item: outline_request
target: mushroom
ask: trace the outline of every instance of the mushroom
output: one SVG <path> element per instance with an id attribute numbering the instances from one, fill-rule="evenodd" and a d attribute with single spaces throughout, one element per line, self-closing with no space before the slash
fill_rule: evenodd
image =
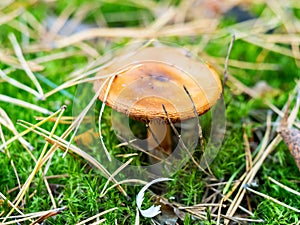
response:
<path id="1" fill-rule="evenodd" d="M 175 123 L 195 118 L 194 105 L 198 115 L 204 114 L 215 104 L 221 95 L 222 87 L 219 76 L 211 66 L 190 56 L 189 52 L 181 48 L 165 46 L 147 46 L 129 54 L 116 57 L 110 64 L 106 66 L 97 73 L 97 76 L 103 76 L 109 74 L 115 75 L 111 84 L 105 103 L 109 107 L 118 112 L 122 113 L 135 120 L 144 122 L 148 128 L 148 139 L 147 137 L 148 150 L 163 152 L 162 155 L 169 155 L 172 151 L 172 140 L 170 124 L 167 123 L 168 119 Z M 99 96 L 100 101 L 104 101 L 104 97 L 109 85 L 105 84 Z M 103 79 L 98 79 L 94 85 L 94 89 L 98 91 L 103 83 Z M 184 90 L 183 85 L 189 91 L 193 104 L 187 94 Z M 163 106 L 164 106 L 168 114 L 164 111 Z"/>

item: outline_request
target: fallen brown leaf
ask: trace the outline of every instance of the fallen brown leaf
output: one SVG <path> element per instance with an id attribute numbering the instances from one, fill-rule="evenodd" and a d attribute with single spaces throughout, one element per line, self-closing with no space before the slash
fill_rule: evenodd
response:
<path id="1" fill-rule="evenodd" d="M 94 131 L 94 129 L 91 129 L 83 133 L 76 136 L 75 135 L 75 140 L 76 144 L 80 146 L 84 146 L 86 147 L 90 145 L 94 142 L 95 139 L 99 138 L 99 134 Z"/>
<path id="2" fill-rule="evenodd" d="M 300 130 L 293 128 L 283 128 L 278 131 L 279 135 L 280 134 L 291 153 L 298 167 L 298 168 L 300 172 Z"/>

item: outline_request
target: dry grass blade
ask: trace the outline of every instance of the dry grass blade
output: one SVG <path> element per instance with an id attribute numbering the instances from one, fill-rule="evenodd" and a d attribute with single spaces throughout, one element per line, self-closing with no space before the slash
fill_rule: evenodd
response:
<path id="1" fill-rule="evenodd" d="M 207 163 L 205 151 L 204 146 L 204 141 L 202 129 L 199 118 L 197 121 L 198 133 L 200 141 L 201 149 L 203 156 L 205 164 L 209 172 L 210 176 L 215 178 L 215 177 L 210 169 L 209 164 Z M 184 89 L 191 102 L 192 105 L 195 118 L 198 118 L 198 115 L 196 107 L 192 98 L 188 90 L 184 85 L 183 87 Z"/>
<path id="2" fill-rule="evenodd" d="M 0 25 L 5 24 L 19 16 L 23 11 L 24 10 L 20 8 L 18 9 L 17 9 L 11 12 L 4 14 L 1 13 L 0 16 L 1 14 L 0 19 Z"/>
<path id="3" fill-rule="evenodd" d="M 215 193 L 219 195 L 223 198 L 224 198 L 224 201 L 229 201 L 227 202 L 234 203 L 232 202 L 234 201 L 229 198 L 225 198 L 227 197 L 218 190 L 215 190 L 217 189 L 211 187 L 211 188 Z M 249 215 L 249 216 L 254 217 L 254 214 L 242 206 L 240 205 L 237 207 L 242 211 Z"/>
<path id="4" fill-rule="evenodd" d="M 92 220 L 99 218 L 101 216 L 113 211 L 118 209 L 119 208 L 115 207 L 114 208 L 106 210 L 93 216 L 78 223 L 75 225 L 82 225 L 87 223 L 91 221 Z"/>
<path id="5" fill-rule="evenodd" d="M 271 43 L 267 43 L 263 41 L 256 37 L 246 37 L 242 39 L 249 43 L 257 46 L 270 51 L 278 53 L 282 55 L 285 55 L 294 58 L 298 60 L 300 59 L 300 54 L 299 56 L 297 55 L 295 56 L 293 52 L 289 48 L 278 45 Z"/>
<path id="6" fill-rule="evenodd" d="M 132 183 L 144 185 L 146 185 L 148 182 L 142 180 L 134 179 L 127 179 L 129 180 L 125 180 L 115 183 L 104 191 L 102 195 L 100 195 L 100 198 L 104 197 L 108 191 L 118 186 L 118 185 Z"/>
<path id="7" fill-rule="evenodd" d="M 38 98 L 40 97 L 40 94 L 38 92 L 31 88 L 10 77 L 8 77 L 0 68 L 0 76 L 1 78 L 9 83 L 14 86 L 27 92 L 32 94 Z"/>
<path id="8" fill-rule="evenodd" d="M 72 124 L 73 120 L 74 122 L 76 118 L 72 116 L 62 116 L 60 120 L 59 121 L 60 124 Z M 46 117 L 36 116 L 35 119 L 38 121 L 46 119 L 44 118 Z M 56 117 L 54 117 L 48 120 L 50 122 L 55 122 L 59 119 Z M 92 118 L 88 118 L 88 117 L 83 120 L 84 123 L 92 122 L 91 121 Z"/>
<path id="9" fill-rule="evenodd" d="M 25 101 L 14 98 L 4 95 L 0 94 L 0 101 L 6 102 L 12 104 L 17 105 L 22 107 L 31 109 L 44 114 L 48 114 L 49 115 L 54 113 L 46 109 L 36 105 L 26 102 Z"/>
<path id="10" fill-rule="evenodd" d="M 8 205 L 16 210 L 20 215 L 24 215 L 23 212 L 21 212 L 15 204 L 14 204 L 8 199 L 0 192 L 0 196 L 3 200 L 7 201 Z M 2 213 L 1 211 L 0 216 Z"/>
<path id="11" fill-rule="evenodd" d="M 287 191 L 296 195 L 300 197 L 300 192 L 295 191 L 295 190 L 280 183 L 274 179 L 270 177 L 268 177 L 269 180 L 279 186 Z"/>
<path id="12" fill-rule="evenodd" d="M 264 152 L 263 153 L 261 157 L 257 162 L 257 163 L 253 165 L 253 167 L 246 175 L 241 184 L 237 194 L 236 195 L 232 203 L 227 211 L 226 215 L 229 216 L 233 216 L 235 212 L 240 204 L 245 194 L 246 193 L 244 188 L 243 188 L 247 183 L 251 183 L 256 174 L 264 161 L 268 155 L 272 152 L 275 147 L 276 146 L 280 143 L 281 139 L 279 135 L 278 134 L 266 148 L 264 151 L 264 149 L 260 150 Z M 226 221 L 225 224 L 228 224 L 229 221 Z"/>
<path id="13" fill-rule="evenodd" d="M 0 124 L 4 125 L 6 127 L 10 130 L 11 130 L 14 135 L 17 136 L 19 135 L 18 131 L 16 129 L 13 123 L 5 111 L 0 107 Z M 19 141 L 23 146 L 26 150 L 33 150 L 33 146 L 22 137 L 19 137 L 18 139 Z"/>
<path id="14" fill-rule="evenodd" d="M 264 149 L 265 149 L 268 144 L 271 133 L 271 119 L 272 115 L 270 111 L 268 111 L 266 122 L 266 131 L 264 136 L 262 140 L 261 147 L 259 148 Z M 263 152 L 264 151 L 259 151 L 254 160 L 253 163 L 254 165 L 258 160 L 259 159 L 260 159 Z"/>
<path id="15" fill-rule="evenodd" d="M 3 223 L 0 223 L 4 225 L 9 224 L 20 224 L 20 222 L 31 221 L 35 218 L 40 217 L 46 216 L 47 214 L 51 214 L 59 212 L 66 209 L 66 207 L 61 207 L 63 208 L 60 208 L 52 210 L 37 212 L 25 214 L 21 213 L 23 214 L 15 216 L 11 216 L 8 218 L 12 220 L 11 221 Z M 34 223 L 35 222 L 31 223 L 34 224 Z"/>
<path id="16" fill-rule="evenodd" d="M 94 9 L 100 7 L 101 3 L 91 2 L 93 3 L 88 3 L 83 5 L 82 4 L 80 8 L 76 8 L 76 12 L 75 10 L 73 17 L 72 15 L 72 21 L 70 25 L 65 29 L 63 34 L 66 36 L 67 36 L 71 35 L 75 30 L 76 32 L 76 28 L 82 24 L 86 16 Z"/>
<path id="17" fill-rule="evenodd" d="M 65 131 L 61 137 L 59 137 L 55 135 L 54 134 L 52 138 L 49 138 L 50 132 L 43 129 L 37 126 L 33 127 L 33 126 L 29 127 L 25 125 L 24 124 L 28 124 L 31 125 L 30 123 L 23 121 L 19 121 L 23 123 L 25 123 L 20 125 L 45 138 L 49 143 L 53 144 L 52 148 L 47 152 L 42 160 L 41 164 L 45 164 L 46 162 L 51 156 L 58 147 L 64 151 L 66 152 L 67 149 L 69 149 L 76 154 L 82 157 L 83 158 L 97 169 L 102 172 L 102 174 L 106 176 L 107 178 L 112 176 L 111 175 L 96 159 L 95 159 L 84 151 L 79 148 L 78 147 L 71 144 L 63 138 L 65 138 L 69 135 L 73 128 L 71 124 L 68 130 Z M 117 187 L 121 193 L 125 196 L 127 196 L 127 194 L 123 188 L 119 185 L 117 185 Z M 113 177 L 112 180 L 114 183 L 118 183 L 117 182 Z"/>
<path id="18" fill-rule="evenodd" d="M 149 30 L 150 33 L 154 33 L 154 32 L 158 31 L 170 21 L 176 14 L 176 9 L 175 11 L 173 7 L 172 9 L 171 7 L 167 9 L 166 12 L 161 15 L 161 17 L 157 18 L 156 21 L 155 21 L 150 25 Z"/>
<path id="19" fill-rule="evenodd" d="M 31 70 L 23 55 L 21 48 L 18 43 L 16 38 L 14 34 L 10 34 L 9 37 L 10 40 L 13 46 L 15 53 L 17 56 L 24 70 L 30 79 L 36 87 L 40 95 L 40 99 L 43 99 L 43 94 L 44 96 L 43 90 L 38 81 Z"/>
<path id="20" fill-rule="evenodd" d="M 42 216 L 35 221 L 30 224 L 31 225 L 38 224 L 42 223 L 49 218 L 55 216 L 60 213 L 62 213 L 60 212 L 66 209 L 66 207 L 63 207 L 63 208 L 52 210 L 54 211 L 49 212 L 46 214 Z"/>
<path id="21" fill-rule="evenodd" d="M 221 224 L 220 223 L 221 215 L 221 212 L 224 200 L 224 197 L 223 197 L 218 205 L 218 210 L 217 219 L 217 223 L 216 221 L 217 225 Z"/>
<path id="22" fill-rule="evenodd" d="M 6 153 L 8 157 L 10 160 L 11 165 L 13 169 L 18 183 L 18 187 L 21 188 L 21 185 L 18 173 L 13 160 L 11 156 L 10 152 L 6 147 Z M 5 144 L 6 143 L 2 129 L 1 122 L 0 125 L 0 137 L 1 141 Z"/>
<path id="23" fill-rule="evenodd" d="M 179 142 L 182 147 L 186 152 L 190 158 L 191 158 L 193 162 L 199 169 L 201 171 L 210 177 L 211 175 L 210 173 L 206 172 L 194 158 L 191 153 L 182 140 L 176 128 L 172 122 L 166 109 L 164 105 L 162 105 L 162 107 L 167 117 L 168 122 L 170 125 L 174 133 L 178 138 Z"/>
<path id="24" fill-rule="evenodd" d="M 100 220 L 90 224 L 91 225 L 97 225 L 102 223 L 106 221 L 106 219 L 102 219 Z"/>
<path id="25" fill-rule="evenodd" d="M 92 28 L 72 35 L 68 37 L 63 38 L 54 42 L 54 46 L 57 48 L 63 48 L 83 41 L 92 39 L 100 37 L 110 37 L 115 38 L 126 37 L 142 39 L 153 38 L 158 37 L 181 36 L 190 36 L 213 32 L 214 24 L 218 22 L 217 20 L 203 19 L 204 20 L 194 21 L 180 25 L 174 25 L 166 26 L 158 31 L 150 31 L 149 27 L 145 28 Z"/>
<path id="26" fill-rule="evenodd" d="M 58 110 L 58 111 L 52 114 L 48 117 L 34 125 L 29 129 L 26 130 L 22 132 L 17 135 L 16 135 L 7 141 L 6 140 L 6 144 L 4 144 L 0 145 L 0 149 L 2 149 L 6 147 L 7 145 L 11 143 L 30 132 L 32 128 L 37 127 L 45 123 L 51 118 L 56 116 L 61 110 Z"/>
<path id="27" fill-rule="evenodd" d="M 23 69 L 23 68 L 19 61 L 14 57 L 8 54 L 4 51 L 0 49 L 0 60 L 4 63 L 11 66 L 10 71 L 13 71 L 15 69 Z M 28 65 L 32 71 L 37 72 L 35 71 L 40 71 L 44 69 L 44 67 L 32 61 L 30 61 L 29 60 Z"/>
<path id="28" fill-rule="evenodd" d="M 14 2 L 14 0 L 2 0 L 0 4 L 0 10 L 4 9 Z"/>
<path id="29" fill-rule="evenodd" d="M 246 132 L 245 125 L 243 124 L 244 131 L 243 132 L 244 147 L 245 151 L 246 165 L 246 171 L 250 171 L 248 170 L 252 169 L 253 165 L 252 157 L 251 152 L 248 136 Z"/>
<path id="30" fill-rule="evenodd" d="M 289 116 L 287 114 L 287 127 L 291 128 L 293 124 L 293 120 L 294 121 L 298 118 L 298 114 L 300 106 L 300 82 L 298 82 L 296 86 L 297 94 L 296 99 L 296 103 Z"/>
<path id="31" fill-rule="evenodd" d="M 100 194 L 100 196 L 103 196 L 103 194 L 106 190 L 109 183 L 115 176 L 125 168 L 132 162 L 133 158 L 130 158 L 128 161 L 123 164 L 113 173 L 111 175 L 108 179 L 103 188 Z"/>
<path id="32" fill-rule="evenodd" d="M 265 220 L 257 219 L 252 219 L 237 217 L 232 217 L 221 214 L 220 213 L 220 217 L 224 218 L 225 220 L 234 222 L 238 224 L 244 224 L 244 225 L 255 222 L 256 223 L 263 223 L 264 221 Z M 186 209 L 186 211 L 190 213 L 196 217 L 197 218 L 206 220 L 207 218 L 207 212 L 203 211 L 195 210 Z M 216 214 L 210 213 L 211 214 L 209 215 L 215 219 L 219 216 Z"/>
<path id="33" fill-rule="evenodd" d="M 51 53 L 44 56 L 38 57 L 30 61 L 29 63 L 33 63 L 32 62 L 40 64 L 49 62 L 62 59 L 67 59 L 65 58 L 71 57 L 82 54 L 82 52 L 80 51 L 61 51 L 63 52 L 53 53 L 51 55 Z"/>
<path id="34" fill-rule="evenodd" d="M 14 205 L 18 205 L 21 201 L 29 188 L 30 185 L 33 180 L 34 177 L 39 170 L 42 166 L 44 164 L 41 164 L 43 158 L 46 152 L 49 142 L 45 143 L 44 147 L 34 168 L 32 172 L 27 179 L 25 183 L 15 199 L 14 203 L 16 204 Z M 50 139 L 53 135 L 58 125 L 58 122 L 56 122 L 53 127 L 49 136 Z M 59 118 L 63 114 L 66 108 L 64 105 L 59 111 Z M 13 213 L 14 209 L 12 209 L 7 215 L 3 222 L 5 222 L 6 218 L 7 218 Z"/>
<path id="35" fill-rule="evenodd" d="M 144 37 L 146 32 L 150 33 L 146 30 L 138 28 L 92 28 L 85 31 L 82 31 L 79 33 L 74 34 L 68 37 L 63 38 L 59 40 L 55 41 L 54 46 L 57 48 L 62 48 L 76 44 L 85 40 L 93 39 L 99 37 L 123 37 L 140 38 Z"/>
<path id="36" fill-rule="evenodd" d="M 62 90 L 79 84 L 95 81 L 101 79 L 107 78 L 111 76 L 112 75 L 107 75 L 107 76 L 100 78 L 95 77 L 83 79 L 82 80 L 78 80 L 78 78 L 76 78 L 70 81 L 66 82 L 61 85 L 50 91 L 44 95 L 45 99 L 54 94 Z M 88 73 L 88 75 L 95 73 L 97 71 L 91 71 L 85 74 L 84 73 L 85 77 Z M 98 72 L 98 69 L 97 70 Z"/>
<path id="37" fill-rule="evenodd" d="M 228 66 L 231 67 L 235 67 L 239 69 L 256 70 L 264 70 L 277 71 L 279 68 L 277 64 L 267 63 L 259 62 L 261 63 L 256 63 L 244 61 L 237 60 L 233 59 L 229 59 L 228 62 Z M 202 53 L 206 59 L 210 62 L 217 64 L 225 64 L 226 59 L 222 58 L 214 57 L 212 57 L 206 54 Z"/>
<path id="38" fill-rule="evenodd" d="M 297 34 L 264 34 L 259 34 L 258 37 L 266 42 L 273 43 L 287 44 L 291 44 L 293 42 L 299 42 L 299 35 Z"/>
<path id="39" fill-rule="evenodd" d="M 128 68 L 118 71 L 104 81 L 101 85 L 95 96 L 98 97 L 105 86 L 107 82 L 107 84 L 102 102 L 103 102 L 102 106 L 101 106 L 98 120 L 99 132 L 100 141 L 106 155 L 109 161 L 111 161 L 111 157 L 109 152 L 103 140 L 102 132 L 102 128 L 101 123 L 104 110 L 108 96 L 110 90 L 114 80 L 117 75 L 127 70 L 133 70 L 140 66 L 141 65 L 137 65 L 128 69 Z M 93 98 L 93 102 L 95 101 Z"/>
<path id="40" fill-rule="evenodd" d="M 103 140 L 102 131 L 102 127 L 101 122 L 105 106 L 109 92 L 113 82 L 116 75 L 113 76 L 105 80 L 100 88 L 100 92 L 98 93 L 97 91 L 97 97 L 99 96 L 102 90 L 108 81 L 108 86 L 107 86 L 105 94 L 103 99 L 103 103 L 101 107 L 98 120 L 99 132 L 100 141 L 106 155 L 109 161 L 111 161 L 111 157 L 109 152 Z"/>
<path id="41" fill-rule="evenodd" d="M 280 24 L 278 19 L 274 18 L 264 17 L 260 17 L 260 18 L 248 20 L 229 26 L 225 27 L 225 28 L 220 30 L 220 28 L 216 33 L 215 38 L 220 37 L 224 37 L 222 36 L 228 35 L 228 31 L 235 32 L 236 39 L 243 39 L 248 37 L 249 36 L 249 32 L 251 32 L 251 36 L 257 37 L 259 35 L 267 33 L 270 30 L 277 28 Z"/>
<path id="42" fill-rule="evenodd" d="M 270 144 L 266 146 L 262 146 L 259 153 L 258 154 L 254 160 L 252 169 L 243 175 L 243 181 L 241 184 L 237 194 L 236 195 L 232 203 L 227 211 L 226 216 L 230 216 L 229 217 L 233 216 L 235 212 L 242 200 L 246 192 L 245 185 L 246 185 L 252 182 L 257 173 L 264 161 L 267 157 L 281 141 L 283 139 L 278 134 L 271 142 Z M 299 105 L 296 105 L 294 109 L 294 110 L 298 110 Z M 291 125 L 294 121 L 289 120 L 289 125 Z M 294 119 L 296 118 L 290 116 L 289 119 Z M 226 222 L 225 220 L 225 224 L 229 223 L 228 219 Z M 264 150 L 262 147 L 266 147 L 265 148 Z"/>
<path id="43" fill-rule="evenodd" d="M 135 144 L 133 143 L 137 140 L 127 140 L 121 136 L 119 135 L 117 135 L 118 139 L 124 142 L 120 144 L 115 147 L 121 147 L 123 145 L 127 145 L 132 147 L 132 148 L 142 152 L 154 159 L 158 161 L 162 161 L 164 160 L 160 157 L 154 154 L 153 154 L 146 150 Z M 168 165 L 170 165 L 172 164 L 168 161 L 164 162 Z"/>
<path id="44" fill-rule="evenodd" d="M 277 200 L 278 199 L 275 199 L 269 196 L 254 190 L 246 186 L 245 189 L 258 195 L 265 198 L 278 204 L 284 207 L 292 210 L 298 213 L 300 213 L 300 210 L 290 206 Z"/>
<path id="45" fill-rule="evenodd" d="M 21 33 L 25 36 L 29 38 L 29 37 L 33 39 L 37 39 L 39 38 L 39 34 L 34 30 L 30 28 L 27 24 L 19 20 L 13 20 L 7 23 L 7 25 L 8 25 L 12 28 Z M 25 45 L 29 44 L 27 39 L 25 43 L 27 44 Z"/>
<path id="46" fill-rule="evenodd" d="M 99 89 L 95 94 L 88 104 L 83 110 L 77 118 L 72 124 L 72 126 L 75 126 L 74 132 L 70 139 L 69 144 L 70 145 L 76 134 L 78 130 L 80 125 L 84 119 L 85 116 L 90 109 L 98 98 L 105 85 L 109 80 L 109 78 L 107 78 L 103 83 Z M 99 130 L 99 134 L 101 143 L 107 157 L 108 157 L 109 161 L 111 161 L 111 157 L 102 139 L 103 139 L 102 135 L 101 134 L 101 125 L 100 123 Z M 99 120 L 99 124 L 101 121 L 101 111 L 100 110 Z M 68 148 L 64 154 L 64 156 L 67 154 Z M 104 106 L 102 106 L 101 110 L 104 110 Z M 105 105 L 104 103 L 103 105 Z"/>
<path id="47" fill-rule="evenodd" d="M 231 51 L 232 50 L 235 39 L 235 35 L 232 36 L 232 37 L 229 45 L 227 54 L 225 59 L 224 68 L 223 79 L 223 83 L 222 88 L 223 86 L 223 91 L 222 91 L 224 95 L 224 90 L 226 82 L 228 78 L 228 64 Z"/>
<path id="48" fill-rule="evenodd" d="M 273 1 L 267 0 L 266 1 L 266 2 L 272 11 L 276 14 L 277 18 L 281 20 L 283 25 L 288 33 L 289 34 L 294 34 L 298 32 L 299 32 L 299 27 L 298 29 L 294 22 L 295 20 L 295 18 L 292 13 L 286 13 L 287 10 L 289 10 L 286 5 L 287 4 L 282 4 L 282 2 L 277 0 L 271 0 Z M 298 41 L 296 42 L 291 42 L 292 53 L 294 57 L 296 60 L 296 64 L 300 63 L 299 62 L 300 56 L 299 43 Z"/>
<path id="49" fill-rule="evenodd" d="M 191 206 L 181 206 L 177 208 L 180 209 L 194 209 L 203 208 L 203 209 L 207 207 L 218 206 L 220 206 L 220 204 L 218 203 L 200 203 L 202 204 L 198 204 Z M 221 207 L 226 207 L 226 205 L 222 204 L 221 205 Z"/>
<path id="50" fill-rule="evenodd" d="M 246 94 L 255 99 L 259 98 L 259 97 L 256 92 L 252 89 L 248 87 L 234 77 L 230 75 L 228 75 L 228 79 L 234 86 L 236 88 Z M 284 112 L 279 109 L 267 99 L 264 99 L 263 97 L 262 101 L 273 111 L 278 115 L 281 117 L 284 117 Z M 298 89 L 298 85 L 299 87 L 300 83 L 298 80 L 297 84 L 292 92 L 294 94 Z M 300 128 L 300 125 L 298 121 L 294 121 L 292 124 L 299 128 Z"/>
<path id="51" fill-rule="evenodd" d="M 55 35 L 56 37 L 59 31 L 65 24 L 71 15 L 75 10 L 76 8 L 73 6 L 69 6 L 65 8 L 61 14 L 56 20 L 52 26 L 47 36 L 48 41 L 54 39 Z"/>
<path id="52" fill-rule="evenodd" d="M 23 13 L 22 17 L 31 27 L 35 29 L 35 31 L 40 35 L 38 36 L 43 36 L 41 35 L 46 34 L 46 29 L 38 20 L 34 15 L 27 10 Z"/>

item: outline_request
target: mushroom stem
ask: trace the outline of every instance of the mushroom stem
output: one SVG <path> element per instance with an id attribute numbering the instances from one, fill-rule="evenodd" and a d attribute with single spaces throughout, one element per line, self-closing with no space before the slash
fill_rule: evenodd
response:
<path id="1" fill-rule="evenodd" d="M 148 125 L 148 150 L 155 155 L 156 155 L 163 159 L 164 158 L 172 153 L 172 144 L 171 129 L 170 125 L 166 123 L 162 120 L 155 120 L 155 119 L 149 122 Z M 153 162 L 154 158 L 149 161 Z"/>

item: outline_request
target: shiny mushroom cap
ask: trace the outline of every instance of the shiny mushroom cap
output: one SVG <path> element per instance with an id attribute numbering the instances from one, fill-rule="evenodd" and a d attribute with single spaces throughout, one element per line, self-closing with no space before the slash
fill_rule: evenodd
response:
<path id="1" fill-rule="evenodd" d="M 149 47 L 143 48 L 131 54 L 115 58 L 112 63 L 99 71 L 97 76 L 104 76 L 108 74 L 113 74 L 113 80 L 106 99 L 105 104 L 117 111 L 126 114 L 131 118 L 137 120 L 147 122 L 155 118 L 167 119 L 166 113 L 163 109 L 162 105 L 164 105 L 172 122 L 176 122 L 196 117 L 193 108 L 193 102 L 199 115 L 205 113 L 214 105 L 221 95 L 222 87 L 219 76 L 212 67 L 207 64 L 192 58 L 181 48 L 165 47 Z M 104 97 L 108 87 L 108 81 L 99 95 L 99 100 L 104 101 Z M 99 90 L 105 79 L 100 79 L 95 82 L 94 87 L 95 91 Z M 193 101 L 192 103 L 183 86 L 188 90 Z"/>

